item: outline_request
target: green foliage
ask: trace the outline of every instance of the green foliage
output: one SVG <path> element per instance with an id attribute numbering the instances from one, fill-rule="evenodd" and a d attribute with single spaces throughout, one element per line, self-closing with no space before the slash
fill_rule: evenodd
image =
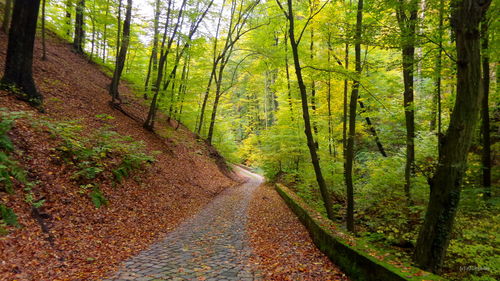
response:
<path id="1" fill-rule="evenodd" d="M 26 112 L 10 112 L 4 108 L 0 108 L 0 188 L 2 188 L 8 193 L 14 193 L 14 179 L 23 184 L 28 184 L 25 170 L 19 166 L 19 164 L 14 160 L 10 158 L 10 153 L 14 151 L 14 147 L 7 133 L 12 129 L 13 124 L 16 119 L 27 116 Z"/>
<path id="2" fill-rule="evenodd" d="M 29 204 L 35 208 L 39 208 L 44 204 L 45 200 L 46 199 L 36 200 L 35 199 L 33 192 L 31 191 L 31 187 L 25 188 L 25 191 L 27 191 L 26 195 L 25 193 L 25 202 Z"/>
<path id="3" fill-rule="evenodd" d="M 150 163 L 154 161 L 153 157 L 144 153 L 137 153 L 133 154 L 129 154 L 125 155 L 118 167 L 112 170 L 113 174 L 115 177 L 116 181 L 121 182 L 123 178 L 127 178 L 133 170 L 140 169 L 144 163 Z"/>
<path id="4" fill-rule="evenodd" d="M 6 225 L 18 227 L 19 225 L 17 216 L 11 208 L 9 208 L 3 204 L 0 204 L 0 216 Z"/>
<path id="5" fill-rule="evenodd" d="M 68 121 L 66 122 L 43 122 L 49 129 L 53 137 L 59 139 L 60 143 L 55 150 L 59 153 L 59 155 L 65 162 L 74 166 L 75 170 L 72 176 L 73 180 L 82 186 L 84 192 L 89 187 L 93 188 L 89 195 L 92 201 L 98 208 L 103 205 L 107 205 L 109 203 L 95 183 L 98 180 L 112 179 L 119 183 L 125 178 L 129 177 L 135 171 L 143 168 L 150 163 L 154 162 L 155 158 L 147 152 L 143 143 L 135 141 L 130 137 L 120 135 L 107 126 L 94 130 L 87 130 L 77 121 Z M 105 119 L 111 119 L 107 116 L 101 115 Z"/>
<path id="6" fill-rule="evenodd" d="M 108 201 L 105 197 L 102 192 L 98 187 L 94 187 L 92 191 L 92 192 L 89 193 L 89 198 L 90 196 L 91 200 L 97 209 L 104 205 L 105 206 L 106 206 L 110 203 Z"/>
<path id="7" fill-rule="evenodd" d="M 450 279 L 464 279 L 465 275 L 470 280 L 498 280 L 500 277 L 500 270 L 498 266 L 500 263 L 500 251 L 498 246 L 500 243 L 500 237 L 497 235 L 500 230 L 500 204 L 493 202 L 486 202 L 482 196 L 482 191 L 478 189 L 467 188 L 464 192 L 455 224 L 454 234 L 455 238 L 450 243 L 448 251 L 448 258 L 447 266 L 450 270 Z"/>
<path id="8" fill-rule="evenodd" d="M 56 149 L 66 162 L 74 164 L 77 170 L 72 177 L 76 182 L 84 182 L 98 178 L 108 171 L 116 171 L 123 177 L 128 177 L 130 172 L 141 168 L 146 164 L 154 162 L 154 158 L 145 152 L 145 148 L 143 143 L 134 141 L 131 137 L 119 135 L 109 127 L 104 127 L 94 131 L 83 133 L 83 126 L 77 121 L 69 121 L 67 122 L 47 122 L 46 124 L 53 136 L 61 139 L 62 141 Z M 116 159 L 119 159 L 118 164 Z"/>

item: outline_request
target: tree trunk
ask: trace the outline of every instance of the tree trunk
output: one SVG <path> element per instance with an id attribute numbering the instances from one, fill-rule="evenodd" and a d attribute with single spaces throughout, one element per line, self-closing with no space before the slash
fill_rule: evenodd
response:
<path id="1" fill-rule="evenodd" d="M 47 60 L 46 51 L 46 32 L 45 23 L 46 17 L 45 13 L 46 9 L 46 0 L 43 0 L 42 5 L 42 45 L 42 60 Z"/>
<path id="2" fill-rule="evenodd" d="M 200 110 L 200 115 L 198 125 L 196 132 L 199 136 L 200 135 L 203 124 L 204 119 L 204 115 L 206 107 L 208 100 L 210 90 L 213 79 L 215 74 L 216 69 L 216 64 L 213 64 L 211 73 L 209 79 L 206 89 L 203 100 Z"/>
<path id="3" fill-rule="evenodd" d="M 40 0 L 16 0 L 13 7 L 12 20 L 9 32 L 8 46 L 5 64 L 4 75 L 2 79 L 2 84 L 15 86 L 23 92 L 21 99 L 27 101 L 36 106 L 41 104 L 43 97 L 37 90 L 33 79 L 32 72 L 33 53 L 37 22 L 40 5 Z"/>
<path id="4" fill-rule="evenodd" d="M 132 0 L 127 0 L 127 7 L 125 19 L 123 27 L 123 36 L 120 51 L 116 59 L 115 69 L 111 84 L 109 93 L 112 97 L 112 103 L 115 103 L 117 99 L 120 100 L 118 87 L 121 76 L 124 66 L 127 54 L 130 38 L 130 28 L 132 5 Z"/>
<path id="5" fill-rule="evenodd" d="M 440 0 L 439 7 L 439 13 L 438 36 L 438 53 L 436 58 L 435 79 L 435 93 L 433 99 L 431 110 L 431 114 L 430 129 L 431 132 L 435 131 L 437 122 L 438 128 L 438 137 L 441 132 L 441 115 L 437 113 L 440 112 L 441 88 L 441 79 L 442 59 L 443 37 L 444 29 L 443 31 L 444 9 L 444 0 Z"/>
<path id="6" fill-rule="evenodd" d="M 345 178 L 346 184 L 347 204 L 346 225 L 348 231 L 355 232 L 354 221 L 354 195 L 353 180 L 352 176 L 353 172 L 354 152 L 354 146 L 356 118 L 356 111 L 358 100 L 359 86 L 360 82 L 359 81 L 362 69 L 361 68 L 361 46 L 362 28 L 363 6 L 363 0 L 358 0 L 357 15 L 355 39 L 355 70 L 358 76 L 353 82 L 349 106 L 349 131 L 347 141 L 346 153 Z"/>
<path id="7" fill-rule="evenodd" d="M 311 108 L 313 113 L 312 116 L 313 121 L 312 119 L 313 132 L 317 139 L 318 136 L 318 126 L 316 120 L 317 116 L 316 107 L 316 84 L 314 78 L 312 78 L 311 81 Z M 311 63 L 313 63 L 314 57 L 314 30 L 315 29 L 311 28 L 310 37 L 311 42 L 310 43 L 310 55 Z M 316 150 L 317 149 L 319 149 L 319 145 L 318 141 L 315 141 Z"/>
<path id="8" fill-rule="evenodd" d="M 187 81 L 189 78 L 189 71 L 191 58 L 189 54 L 186 57 L 186 61 L 183 67 L 183 69 L 181 78 L 181 82 L 179 86 L 179 91 L 178 89 L 180 100 L 180 107 L 177 111 L 177 107 L 174 114 L 176 119 L 180 125 L 182 116 L 183 108 L 185 97 L 187 90 Z"/>
<path id="9" fill-rule="evenodd" d="M 387 155 L 383 146 L 379 138 L 376 130 L 375 127 L 371 121 L 371 120 L 369 116 L 365 116 L 365 120 L 367 124 L 369 130 L 373 137 L 379 151 L 383 157 L 387 157 Z M 358 101 L 358 102 L 360 106 L 361 112 L 360 111 L 361 114 L 366 112 L 366 110 L 363 102 L 359 100 Z"/>
<path id="10" fill-rule="evenodd" d="M 204 95 L 203 101 L 200 110 L 200 115 L 196 132 L 199 136 L 201 134 L 201 130 L 203 126 L 204 118 L 205 111 L 209 96 L 211 86 L 216 72 L 217 66 L 219 61 L 217 57 L 217 47 L 219 36 L 220 27 L 223 15 L 222 16 L 225 0 L 221 6 L 219 14 L 214 40 L 213 51 L 212 68 L 207 86 Z"/>
<path id="11" fill-rule="evenodd" d="M 158 57 L 159 32 L 159 28 L 160 6 L 160 0 L 156 0 L 155 8 L 154 23 L 154 33 L 152 50 L 150 59 L 149 61 L 148 70 L 145 83 L 145 91 L 144 98 L 147 99 L 147 94 L 149 81 L 151 74 L 151 70 L 153 73 L 157 71 Z"/>
<path id="12" fill-rule="evenodd" d="M 107 20 L 104 24 L 103 39 L 103 48 L 102 57 L 103 63 L 106 63 L 107 49 L 107 25 L 108 27 Z M 107 0 L 106 3 L 106 8 L 105 13 L 106 19 L 108 18 L 109 10 L 109 0 Z"/>
<path id="13" fill-rule="evenodd" d="M 346 172 L 347 171 L 346 166 L 346 160 L 347 138 L 347 117 L 348 105 L 347 107 L 348 101 L 348 82 L 347 78 L 344 79 L 343 98 L 343 116 L 342 120 L 343 122 L 342 137 L 343 155 L 344 161 L 343 159 L 344 169 L 344 177 L 346 177 L 345 171 Z M 349 69 L 349 44 L 345 42 L 345 68 L 347 72 Z"/>
<path id="14" fill-rule="evenodd" d="M 289 37 L 293 56 L 295 71 L 300 92 L 304 124 L 304 132 L 306 136 L 312 164 L 313 165 L 316 177 L 325 208 L 327 212 L 328 218 L 333 219 L 335 216 L 332 206 L 332 201 L 329 195 L 325 181 L 322 173 L 314 139 L 313 136 L 310 119 L 306 88 L 302 74 L 302 69 L 300 63 L 298 51 L 298 43 L 295 38 L 293 9 L 292 4 L 292 0 L 287 0 L 288 6 Z"/>
<path id="15" fill-rule="evenodd" d="M 217 94 L 216 92 L 216 94 L 212 110 L 211 118 L 209 126 L 209 131 L 207 137 L 207 141 L 210 145 L 212 142 L 214 131 L 216 115 L 221 94 Z"/>
<path id="16" fill-rule="evenodd" d="M 122 9 L 123 3 L 122 5 L 122 0 L 119 0 L 118 12 L 117 23 L 117 34 L 116 49 L 116 53 L 118 57 L 118 55 L 120 50 L 121 34 L 121 21 Z"/>
<path id="17" fill-rule="evenodd" d="M 74 35 L 73 48 L 77 53 L 82 54 L 84 53 L 83 47 L 84 37 L 84 18 L 85 0 L 78 0 L 76 8 L 75 25 L 75 31 Z"/>
<path id="18" fill-rule="evenodd" d="M 288 39 L 287 32 L 285 32 L 285 37 L 284 41 L 285 47 L 285 68 L 286 72 L 287 86 L 288 102 L 290 111 L 291 121 L 294 122 L 294 114 L 292 96 L 291 84 L 289 67 L 288 50 Z"/>
<path id="19" fill-rule="evenodd" d="M 430 181 L 430 198 L 423 225 L 419 234 L 415 251 L 414 259 L 417 265 L 423 269 L 438 273 L 440 271 L 449 241 L 460 197 L 462 179 L 467 167 L 467 156 L 478 119 L 482 97 L 480 45 L 480 38 L 479 25 L 482 16 L 491 2 L 479 0 L 462 0 L 453 3 L 451 18 L 451 24 L 456 37 L 457 61 L 457 91 L 455 104 L 451 115 L 449 127 L 442 139 L 440 153 L 436 172 Z"/>
<path id="20" fill-rule="evenodd" d="M 485 200 L 491 198 L 491 150 L 490 129 L 489 106 L 490 69 L 489 60 L 489 37 L 488 26 L 489 22 L 485 14 L 483 17 L 481 24 L 482 48 L 482 68 L 483 72 L 482 87 L 484 94 L 481 105 L 481 119 L 482 147 L 483 145 L 482 154 L 482 185 L 485 190 L 484 195 Z"/>
<path id="21" fill-rule="evenodd" d="M 415 138 L 414 103 L 414 80 L 415 54 L 415 49 L 416 23 L 418 15 L 418 0 L 410 0 L 408 8 L 404 7 L 404 3 L 400 2 L 398 9 L 396 10 L 397 18 L 400 28 L 401 35 L 402 59 L 404 87 L 404 104 L 406 132 L 406 152 L 405 175 L 405 181 L 404 190 L 407 200 L 408 206 L 412 205 L 410 192 L 411 186 L 411 179 L 414 173 L 415 149 L 414 142 Z M 409 17 L 407 14 L 407 9 L 409 13 Z"/>
<path id="22" fill-rule="evenodd" d="M 66 8 L 65 9 L 65 21 L 66 27 L 65 25 L 66 30 L 66 34 L 69 40 L 71 37 L 71 26 L 72 28 L 71 18 L 72 2 L 72 0 L 66 0 L 65 3 Z"/>
<path id="23" fill-rule="evenodd" d="M 6 0 L 5 5 L 4 11 L 4 15 L 1 29 L 6 33 L 8 33 L 9 29 L 11 16 L 13 0 Z"/>
<path id="24" fill-rule="evenodd" d="M 94 55 L 95 45 L 96 26 L 95 16 L 96 16 L 95 4 L 95 0 L 94 0 L 90 19 L 91 19 L 92 29 L 91 49 L 90 57 L 90 61 L 92 61 Z"/>
<path id="25" fill-rule="evenodd" d="M 328 127 L 328 147 L 329 155 L 332 156 L 333 154 L 332 145 L 333 147 L 333 138 L 332 133 L 333 135 L 332 122 L 331 97 L 331 74 L 332 73 L 328 72 L 327 85 L 327 95 Z M 332 32 L 328 31 L 327 50 L 327 59 L 328 65 L 330 65 L 331 59 L 332 46 L 331 45 L 331 33 Z"/>
<path id="26" fill-rule="evenodd" d="M 213 106 L 212 111 L 207 138 L 208 143 L 212 144 L 212 141 L 214 130 L 216 116 L 219 100 L 223 93 L 221 91 L 222 82 L 224 70 L 226 66 L 226 64 L 229 60 L 229 56 L 226 60 L 223 59 L 220 63 L 218 74 L 215 81 L 216 83 L 216 89 L 215 98 Z"/>
<path id="27" fill-rule="evenodd" d="M 167 58 L 170 52 L 172 44 L 177 35 L 177 31 L 183 14 L 184 8 L 186 4 L 186 0 L 183 0 L 182 4 L 178 13 L 177 20 L 172 34 L 167 43 L 167 45 L 165 45 L 167 37 L 169 23 L 170 21 L 171 10 L 171 6 L 172 2 L 169 2 L 167 13 L 167 17 L 164 29 L 160 55 L 159 65 L 157 77 L 154 86 L 154 94 L 149 109 L 148 114 L 143 126 L 145 129 L 152 131 L 154 130 L 154 125 L 158 108 L 158 103 L 160 86 L 163 78 L 163 72 L 165 71 Z M 173 69 L 165 84 L 165 88 L 168 87 L 172 73 L 176 72 L 178 61 L 176 61 Z M 191 32 L 188 40 L 192 39 L 191 38 L 192 34 Z"/>

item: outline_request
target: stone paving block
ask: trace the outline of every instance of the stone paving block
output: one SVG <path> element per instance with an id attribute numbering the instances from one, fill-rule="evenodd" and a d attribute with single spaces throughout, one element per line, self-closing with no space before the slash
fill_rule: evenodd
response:
<path id="1" fill-rule="evenodd" d="M 178 228 L 167 235 L 164 240 L 160 241 L 138 255 L 124 262 L 122 267 L 111 280 L 197 280 L 200 276 L 213 281 L 238 280 L 261 280 L 260 275 L 248 265 L 248 259 L 252 254 L 251 250 L 248 245 L 248 238 L 245 228 L 247 216 L 247 207 L 253 191 L 260 185 L 261 181 L 254 178 L 245 184 L 224 191 L 195 216 L 181 224 Z"/>

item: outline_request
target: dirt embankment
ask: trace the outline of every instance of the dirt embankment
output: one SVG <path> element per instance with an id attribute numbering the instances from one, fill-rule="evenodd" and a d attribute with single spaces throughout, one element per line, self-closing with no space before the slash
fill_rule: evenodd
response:
<path id="1" fill-rule="evenodd" d="M 141 125 L 108 105 L 109 97 L 106 90 L 111 80 L 100 71 L 98 67 L 72 52 L 69 45 L 56 38 L 48 38 L 48 61 L 41 61 L 40 41 L 36 43 L 35 58 L 33 71 L 38 88 L 45 98 L 45 115 L 36 112 L 4 91 L 0 91 L 0 107 L 31 112 L 35 118 L 47 116 L 55 120 L 80 120 L 88 129 L 111 125 L 120 135 L 127 135 L 144 142 L 148 151 L 160 151 L 155 164 L 115 187 L 109 182 L 100 182 L 100 188 L 110 202 L 109 206 L 96 209 L 87 195 L 79 192 L 79 186 L 72 181 L 70 167 L 53 159 L 53 150 L 55 143 L 43 129 L 34 128 L 26 121 L 19 121 L 10 133 L 17 150 L 17 159 L 27 169 L 30 180 L 39 182 L 32 188 L 36 199 L 46 199 L 40 210 L 49 233 L 42 232 L 40 225 L 32 214 L 31 207 L 25 200 L 25 193 L 19 185 L 12 196 L 0 191 L 0 201 L 15 211 L 22 227 L 18 229 L 11 228 L 8 235 L 0 237 L 0 280 L 95 280 L 112 270 L 123 260 L 137 253 L 172 229 L 184 219 L 195 213 L 220 191 L 237 183 L 221 172 L 213 156 L 214 152 L 182 126 L 176 132 L 161 116 L 157 126 L 158 135 L 144 130 Z M 135 99 L 129 89 L 121 85 L 120 92 L 126 102 L 124 109 L 139 118 L 145 118 L 146 108 L 140 99 Z M 0 32 L 0 77 L 3 73 L 7 44 L 7 36 Z M 115 118 L 103 120 L 98 114 L 106 114 Z M 53 246 L 48 241 L 49 235 L 53 240 Z"/>

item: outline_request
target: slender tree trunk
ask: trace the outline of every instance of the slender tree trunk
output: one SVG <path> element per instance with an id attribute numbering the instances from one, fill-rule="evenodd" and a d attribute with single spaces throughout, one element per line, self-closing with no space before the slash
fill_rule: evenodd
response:
<path id="1" fill-rule="evenodd" d="M 484 198 L 487 199 L 491 198 L 491 169 L 492 165 L 491 160 L 491 151 L 490 128 L 489 105 L 490 72 L 489 47 L 489 37 L 488 26 L 489 22 L 485 14 L 483 17 L 481 24 L 482 48 L 482 68 L 483 72 L 482 87 L 484 94 L 481 105 L 481 117 L 482 147 L 483 145 L 482 154 L 482 184 L 485 190 L 484 194 Z"/>
<path id="2" fill-rule="evenodd" d="M 72 23 L 71 16 L 71 11 L 73 6 L 72 3 L 73 3 L 72 0 L 66 0 L 65 3 L 65 21 L 66 35 L 70 40 L 71 36 Z"/>
<path id="3" fill-rule="evenodd" d="M 13 0 L 6 0 L 5 5 L 4 11 L 4 15 L 1 29 L 6 33 L 8 33 L 9 29 L 11 16 Z"/>
<path id="4" fill-rule="evenodd" d="M 317 115 L 316 108 L 316 84 L 314 78 L 312 78 L 311 81 L 311 107 L 313 114 L 312 119 L 313 131 L 317 139 L 318 135 L 318 128 L 316 120 L 315 120 Z M 312 63 L 314 59 L 314 30 L 315 29 L 311 28 L 310 39 L 311 39 L 310 46 L 310 57 Z M 316 149 L 319 149 L 319 144 L 317 140 L 315 143 Z"/>
<path id="5" fill-rule="evenodd" d="M 325 208 L 327 212 L 328 218 L 333 219 L 335 215 L 332 206 L 332 201 L 328 192 L 325 180 L 322 173 L 311 126 L 309 111 L 309 106 L 307 100 L 307 92 L 302 73 L 302 69 L 299 58 L 298 49 L 298 43 L 295 37 L 294 15 L 293 13 L 292 0 L 287 0 L 288 6 L 289 37 L 293 56 L 295 71 L 300 92 L 304 124 L 304 132 L 306 136 L 312 164 L 313 165 L 316 177 Z"/>
<path id="6" fill-rule="evenodd" d="M 442 139 L 437 168 L 433 177 L 429 180 L 430 186 L 430 197 L 423 225 L 420 230 L 415 251 L 414 259 L 417 265 L 423 269 L 438 273 L 441 268 L 448 245 L 460 198 L 462 179 L 467 166 L 467 155 L 474 135 L 483 96 L 481 89 L 481 68 L 479 24 L 483 15 L 491 2 L 478 0 L 463 0 L 452 3 L 451 24 L 456 37 L 457 61 L 457 91 L 455 105 L 451 115 L 449 127 Z"/>
<path id="7" fill-rule="evenodd" d="M 383 146 L 379 138 L 376 130 L 369 116 L 365 116 L 365 120 L 367 124 L 369 130 L 373 137 L 379 151 L 383 157 L 387 157 L 387 155 Z M 358 99 L 359 106 L 360 104 L 361 114 L 366 112 L 366 109 L 363 102 L 359 100 Z"/>
<path id="8" fill-rule="evenodd" d="M 444 11 L 444 0 L 440 0 L 439 7 L 439 13 L 438 36 L 438 53 L 436 58 L 435 79 L 435 93 L 433 99 L 431 110 L 431 114 L 430 129 L 431 132 L 435 131 L 437 122 L 438 128 L 438 136 L 441 132 L 441 117 L 439 113 L 439 116 L 437 111 L 441 112 L 440 111 L 441 89 L 441 79 L 442 59 L 443 37 L 444 29 L 443 31 Z"/>
<path id="9" fill-rule="evenodd" d="M 404 7 L 404 3 L 400 1 L 400 5 L 396 11 L 398 23 L 399 23 L 401 35 L 402 59 L 404 87 L 404 104 L 406 132 L 406 152 L 405 175 L 405 181 L 404 190 L 407 200 L 408 206 L 412 205 L 410 190 L 411 188 L 411 179 L 414 173 L 415 149 L 414 142 L 415 138 L 414 103 L 414 79 L 415 57 L 415 47 L 416 25 L 418 14 L 418 0 L 410 0 L 408 8 Z M 407 10 L 409 11 L 409 15 L 407 15 Z"/>
<path id="10" fill-rule="evenodd" d="M 144 123 L 143 127 L 149 130 L 153 130 L 154 126 L 156 112 L 158 108 L 157 105 L 160 84 L 163 77 L 163 68 L 167 57 L 172 45 L 173 41 L 178 35 L 177 33 L 180 26 L 180 22 L 182 19 L 185 6 L 186 6 L 187 0 L 183 0 L 178 13 L 177 21 L 173 29 L 167 45 L 165 46 L 168 28 L 168 23 L 170 15 L 170 11 L 167 11 L 167 23 L 165 26 L 161 48 L 159 66 L 158 75 L 155 84 L 153 99 L 151 103 L 146 121 Z M 189 33 L 186 37 L 186 42 L 181 50 L 177 59 L 174 63 L 173 69 L 169 77 L 172 77 L 172 73 L 176 71 L 180 59 L 189 45 L 191 40 L 205 16 L 206 16 L 213 3 L 213 0 L 211 0 L 200 14 L 191 24 Z"/>
<path id="11" fill-rule="evenodd" d="M 204 95 L 203 101 L 200 110 L 200 115 L 198 125 L 196 132 L 199 136 L 200 135 L 204 120 L 204 115 L 207 103 L 212 82 L 213 81 L 216 69 L 215 69 L 217 65 L 214 63 L 212 67 L 212 69 L 207 86 Z"/>
<path id="12" fill-rule="evenodd" d="M 37 90 L 33 79 L 32 72 L 33 53 L 37 22 L 40 5 L 40 0 L 16 0 L 13 9 L 11 27 L 10 25 L 9 34 L 7 54 L 5 62 L 4 75 L 1 82 L 6 85 L 12 85 L 20 89 L 24 93 L 19 97 L 35 106 L 41 104 L 43 97 Z"/>
<path id="13" fill-rule="evenodd" d="M 328 127 L 328 147 L 329 155 L 332 156 L 333 154 L 332 148 L 333 144 L 332 127 L 332 120 L 331 99 L 331 74 L 332 73 L 328 72 L 327 85 L 327 95 Z M 331 62 L 331 54 L 332 50 L 331 41 L 331 33 L 332 32 L 328 31 L 327 52 L 327 61 L 329 66 Z"/>
<path id="14" fill-rule="evenodd" d="M 355 131 L 356 119 L 356 112 L 358 100 L 359 88 L 359 77 L 361 74 L 361 49 L 362 27 L 363 5 L 363 0 L 358 0 L 357 15 L 355 39 L 355 69 L 358 77 L 356 77 L 353 81 L 349 106 L 349 131 L 347 139 L 345 173 L 347 201 L 347 209 L 346 220 L 347 230 L 351 232 L 355 232 L 354 221 L 354 195 L 353 180 L 352 176 L 353 172 L 354 152 Z"/>
<path id="15" fill-rule="evenodd" d="M 207 142 L 211 144 L 212 142 L 214 132 L 215 122 L 218 106 L 221 95 L 222 96 L 219 92 L 219 94 L 216 93 L 214 102 L 211 115 L 211 120 L 209 125 L 209 129 L 207 137 Z M 217 90 L 220 91 L 220 89 Z"/>
<path id="16" fill-rule="evenodd" d="M 95 47 L 95 43 L 96 27 L 95 18 L 96 14 L 95 5 L 95 0 L 93 2 L 92 13 L 91 18 L 90 16 L 92 27 L 92 31 L 91 48 L 90 61 L 94 60 L 93 59 Z"/>
<path id="17" fill-rule="evenodd" d="M 189 78 L 190 63 L 191 59 L 190 55 L 188 53 L 185 64 L 183 67 L 181 82 L 179 88 L 180 106 L 179 110 L 176 109 L 175 115 L 177 120 L 179 125 L 181 122 L 182 115 L 184 102 L 187 90 L 187 81 Z"/>
<path id="18" fill-rule="evenodd" d="M 84 37 L 84 18 L 85 0 L 78 0 L 76 8 L 75 25 L 74 39 L 73 44 L 73 48 L 77 53 L 82 54 L 84 53 L 83 47 Z"/>
<path id="19" fill-rule="evenodd" d="M 159 28 L 160 6 L 160 0 L 156 0 L 155 8 L 154 25 L 154 33 L 152 50 L 149 62 L 147 76 L 146 75 L 145 87 L 145 91 L 144 98 L 147 99 L 148 86 L 151 74 L 151 70 L 153 73 L 157 71 L 158 55 L 159 33 Z"/>
<path id="20" fill-rule="evenodd" d="M 112 97 L 112 103 L 116 103 L 116 100 L 120 100 L 119 91 L 118 89 L 119 83 L 124 66 L 127 54 L 130 38 L 130 28 L 131 18 L 132 4 L 132 0 L 127 0 L 127 7 L 125 19 L 123 27 L 123 36 L 120 51 L 116 59 L 115 69 L 111 84 L 109 93 Z"/>
<path id="21" fill-rule="evenodd" d="M 118 55 L 120 50 L 121 34 L 121 26 L 122 4 L 123 6 L 122 0 L 119 0 L 118 10 L 117 27 L 117 34 L 116 49 L 116 53 L 118 57 Z"/>
<path id="22" fill-rule="evenodd" d="M 208 133 L 207 138 L 207 142 L 211 144 L 214 132 L 215 122 L 218 106 L 220 98 L 222 95 L 221 89 L 224 70 L 226 66 L 226 64 L 229 60 L 229 54 L 228 57 L 225 61 L 224 58 L 220 63 L 218 74 L 216 78 L 216 90 L 214 102 L 212 110 Z"/>
<path id="23" fill-rule="evenodd" d="M 347 153 L 346 155 L 347 145 L 347 127 L 348 95 L 348 82 L 347 78 L 344 79 L 343 100 L 343 116 L 342 120 L 343 122 L 342 137 L 343 155 L 344 161 L 343 159 L 344 169 L 344 177 L 346 177 L 346 172 L 347 170 L 346 165 L 346 161 Z M 349 69 L 349 44 L 345 42 L 345 68 L 347 72 Z"/>
<path id="24" fill-rule="evenodd" d="M 219 36 L 220 27 L 223 15 L 222 15 L 224 7 L 225 1 L 223 1 L 219 14 L 216 30 L 214 41 L 213 50 L 212 68 L 207 86 L 204 95 L 203 101 L 200 110 L 200 115 L 196 132 L 199 136 L 201 134 L 201 130 L 203 126 L 204 120 L 204 116 L 207 104 L 212 83 L 216 72 L 217 66 L 219 61 L 217 57 L 217 47 Z"/>
<path id="25" fill-rule="evenodd" d="M 170 93 L 171 91 L 170 98 L 170 103 L 168 112 L 167 117 L 167 122 L 170 122 L 172 116 L 173 106 L 175 102 L 175 92 L 176 80 L 177 72 L 174 72 L 173 75 L 171 84 L 171 88 Z M 179 54 L 179 49 L 177 49 L 177 53 L 176 55 L 178 58 Z M 177 57 L 176 59 L 178 59 Z"/>
<path id="26" fill-rule="evenodd" d="M 161 48 L 158 72 L 156 80 L 154 86 L 154 94 L 152 99 L 147 117 L 143 126 L 145 128 L 148 130 L 153 131 L 156 118 L 156 113 L 158 109 L 158 104 L 159 94 L 161 83 L 163 79 L 163 72 L 166 71 L 166 64 L 169 53 L 174 39 L 177 35 L 177 30 L 182 17 L 184 6 L 185 8 L 186 1 L 184 0 L 181 7 L 177 18 L 177 22 L 168 41 L 165 46 L 170 21 L 172 2 L 169 2 L 167 12 L 167 17 L 166 22 L 164 27 L 163 38 Z M 170 81 L 171 79 L 167 78 L 166 87 Z M 174 73 L 176 70 L 176 64 L 173 69 Z"/>
<path id="27" fill-rule="evenodd" d="M 46 17 L 45 13 L 46 9 L 46 0 L 43 0 L 42 5 L 42 60 L 47 60 L 46 49 L 46 30 L 45 23 Z"/>
<path id="28" fill-rule="evenodd" d="M 104 24 L 103 39 L 103 48 L 102 57 L 103 63 L 106 63 L 107 51 L 107 25 L 108 27 L 107 20 L 106 20 Z M 109 10 L 109 0 L 106 1 L 106 6 L 105 15 L 106 19 L 108 18 Z"/>
<path id="29" fill-rule="evenodd" d="M 284 42 L 285 46 L 285 68 L 286 72 L 287 86 L 288 102 L 290 111 L 291 121 L 294 122 L 294 114 L 292 96 L 291 84 L 289 67 L 288 48 L 288 39 L 287 32 L 285 32 L 285 38 Z"/>

